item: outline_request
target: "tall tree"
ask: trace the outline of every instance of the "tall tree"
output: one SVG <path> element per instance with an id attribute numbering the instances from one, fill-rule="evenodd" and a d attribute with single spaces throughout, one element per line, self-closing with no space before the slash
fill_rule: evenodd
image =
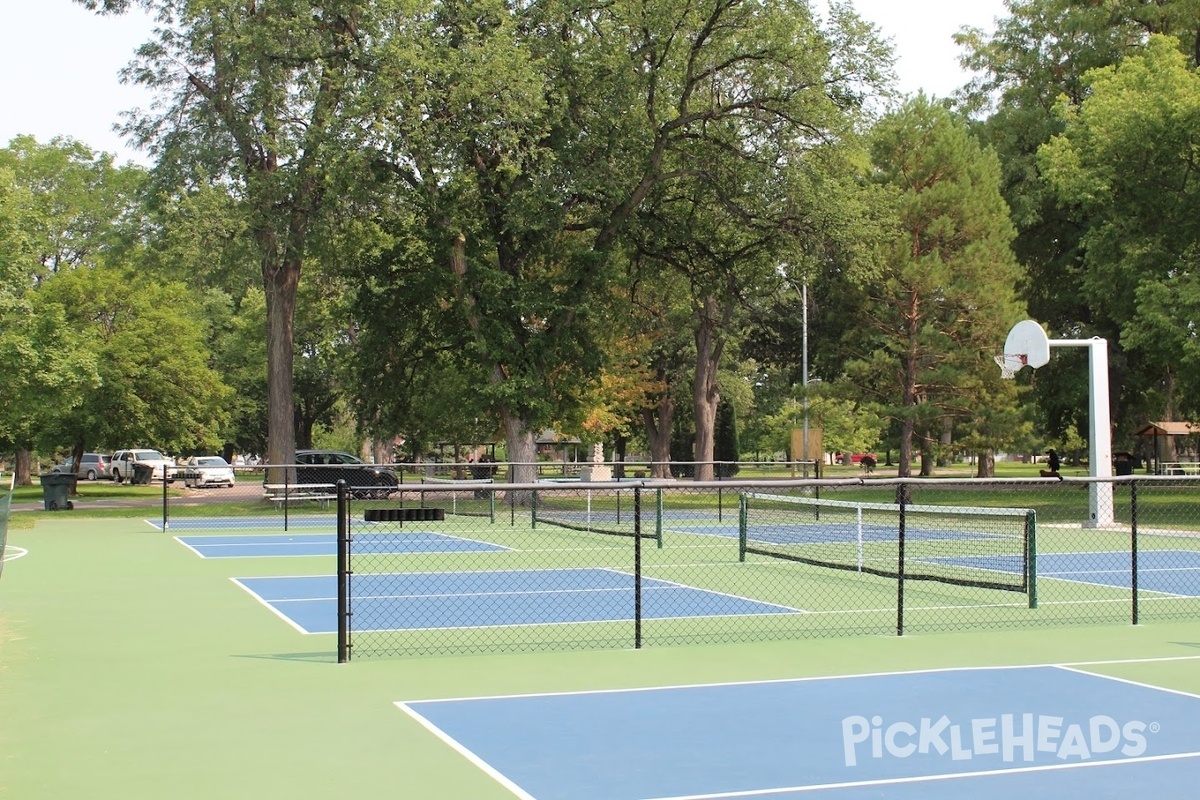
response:
<path id="1" fill-rule="evenodd" d="M 106 264 L 121 263 L 139 243 L 143 171 L 136 167 L 116 167 L 110 156 L 95 153 L 82 143 L 60 139 L 44 145 L 29 136 L 19 136 L 0 152 L 0 306 L 0 345 L 6 369 L 5 409 L 0 414 L 0 438 L 16 450 L 19 481 L 30 482 L 32 448 L 39 445 L 54 449 L 75 439 L 55 439 L 50 433 L 100 386 L 97 355 L 92 342 L 70 315 L 72 309 L 44 296 L 44 287 L 56 277 L 103 268 Z"/>
<path id="2" fill-rule="evenodd" d="M 233 186 L 260 271 L 266 304 L 268 423 L 267 459 L 275 464 L 294 460 L 294 317 L 301 274 L 314 232 L 320 229 L 333 174 L 346 163 L 345 150 L 353 147 L 364 112 L 355 100 L 369 56 L 364 50 L 382 36 L 376 24 L 392 19 L 395 4 L 381 0 L 282 1 L 266 3 L 225 0 L 76 0 L 87 7 L 105 13 L 122 13 L 135 4 L 151 12 L 159 24 L 154 39 L 143 46 L 126 76 L 160 93 L 157 109 L 135 114 L 127 131 L 157 158 L 156 176 L 170 186 L 220 175 Z"/>
<path id="3" fill-rule="evenodd" d="M 605 317 L 607 296 L 601 291 L 617 262 L 613 253 L 635 212 L 659 186 L 687 181 L 701 164 L 688 156 L 744 160 L 776 139 L 820 139 L 869 91 L 885 58 L 871 31 L 838 3 L 829 32 L 819 30 L 805 3 L 781 0 L 765 3 L 717 0 L 690 6 L 659 0 L 650 3 L 621 1 L 582 8 L 551 3 L 442 5 L 397 46 L 385 71 L 395 101 L 391 147 L 382 156 L 427 223 L 430 254 L 455 277 L 455 295 L 473 339 L 472 351 L 487 367 L 490 381 L 482 390 L 502 420 L 511 459 L 532 462 L 534 430 L 569 405 L 577 404 L 601 370 L 590 335 Z"/>
<path id="4" fill-rule="evenodd" d="M 899 475 L 908 476 L 918 435 L 928 442 L 940 432 L 946 418 L 963 418 L 981 401 L 997 402 L 1001 389 L 992 359 L 1010 327 L 1023 313 L 1015 291 L 1021 274 L 1010 247 L 1013 231 L 1000 190 L 1000 166 L 995 154 L 983 148 L 969 133 L 965 122 L 942 105 L 919 95 L 882 120 L 873 131 L 873 160 L 877 181 L 895 193 L 896 225 L 892 239 L 884 247 L 884 273 L 866 288 L 862 313 L 859 358 L 847 367 L 865 396 L 883 405 L 901 427 Z M 990 384 L 996 391 L 989 395 L 980 389 Z M 932 468 L 927 459 L 921 465 L 924 474 Z"/>

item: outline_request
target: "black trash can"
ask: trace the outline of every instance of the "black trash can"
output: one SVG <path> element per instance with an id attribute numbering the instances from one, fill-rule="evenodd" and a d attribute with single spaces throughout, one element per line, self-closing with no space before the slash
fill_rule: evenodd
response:
<path id="1" fill-rule="evenodd" d="M 1113 461 L 1114 473 L 1117 476 L 1127 476 L 1133 474 L 1134 464 L 1134 460 L 1132 454 L 1124 452 L 1119 452 L 1114 454 L 1114 463 Z"/>
<path id="2" fill-rule="evenodd" d="M 61 473 L 46 473 L 39 476 L 40 482 L 43 489 L 44 509 L 48 511 L 67 510 L 73 509 L 73 504 L 69 498 L 75 487 L 77 480 L 76 475 Z"/>
<path id="3" fill-rule="evenodd" d="M 137 463 L 132 464 L 133 472 L 131 483 L 137 485 L 147 485 L 151 483 L 154 469 L 153 466 Z"/>

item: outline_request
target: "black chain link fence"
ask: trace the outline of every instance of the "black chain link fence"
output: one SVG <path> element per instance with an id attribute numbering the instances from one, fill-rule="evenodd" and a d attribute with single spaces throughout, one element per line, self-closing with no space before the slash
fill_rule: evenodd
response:
<path id="1" fill-rule="evenodd" d="M 340 630 L 340 657 L 607 648 L 998 628 L 1140 623 L 1200 617 L 1200 478 L 1141 476 L 1100 481 L 1083 478 L 1015 480 L 906 479 L 670 481 L 639 479 L 590 483 L 560 479 L 527 484 L 498 483 L 484 474 L 410 476 L 387 488 L 347 471 L 332 476 L 350 484 L 339 502 L 334 482 L 272 480 L 239 472 L 238 486 L 249 493 L 242 503 L 213 503 L 177 510 L 170 532 L 230 531 L 333 535 L 340 527 L 339 565 L 326 558 L 325 575 L 336 571 L 343 596 L 320 630 Z M 228 489 L 205 489 L 204 498 L 231 496 Z"/>
<path id="2" fill-rule="evenodd" d="M 1200 481 L 1145 477 L 1111 482 L 1080 480 L 882 480 L 688 483 L 679 482 L 403 487 L 386 502 L 348 497 L 344 504 L 347 597 L 339 613 L 348 656 L 603 648 L 973 629 L 1144 622 L 1153 619 L 1200 618 Z"/>

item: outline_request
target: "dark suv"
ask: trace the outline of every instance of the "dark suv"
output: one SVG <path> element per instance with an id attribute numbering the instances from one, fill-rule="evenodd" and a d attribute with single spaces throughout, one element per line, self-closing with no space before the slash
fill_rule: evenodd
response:
<path id="1" fill-rule="evenodd" d="M 354 497 L 386 499 L 398 486 L 399 482 L 395 473 L 391 468 L 366 463 L 352 454 L 330 450 L 297 450 L 296 455 L 296 484 L 335 484 L 340 479 L 344 479 Z"/>

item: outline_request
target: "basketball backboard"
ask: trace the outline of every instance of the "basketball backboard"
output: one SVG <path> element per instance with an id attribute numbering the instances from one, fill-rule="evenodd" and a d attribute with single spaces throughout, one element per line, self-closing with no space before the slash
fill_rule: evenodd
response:
<path id="1" fill-rule="evenodd" d="M 1048 363 L 1050 355 L 1050 346 L 1047 334 L 1038 322 L 1027 319 L 1016 323 L 1010 331 L 1006 340 L 1002 355 L 995 357 L 1006 376 L 1014 374 L 1024 366 L 1028 365 L 1036 369 Z"/>

